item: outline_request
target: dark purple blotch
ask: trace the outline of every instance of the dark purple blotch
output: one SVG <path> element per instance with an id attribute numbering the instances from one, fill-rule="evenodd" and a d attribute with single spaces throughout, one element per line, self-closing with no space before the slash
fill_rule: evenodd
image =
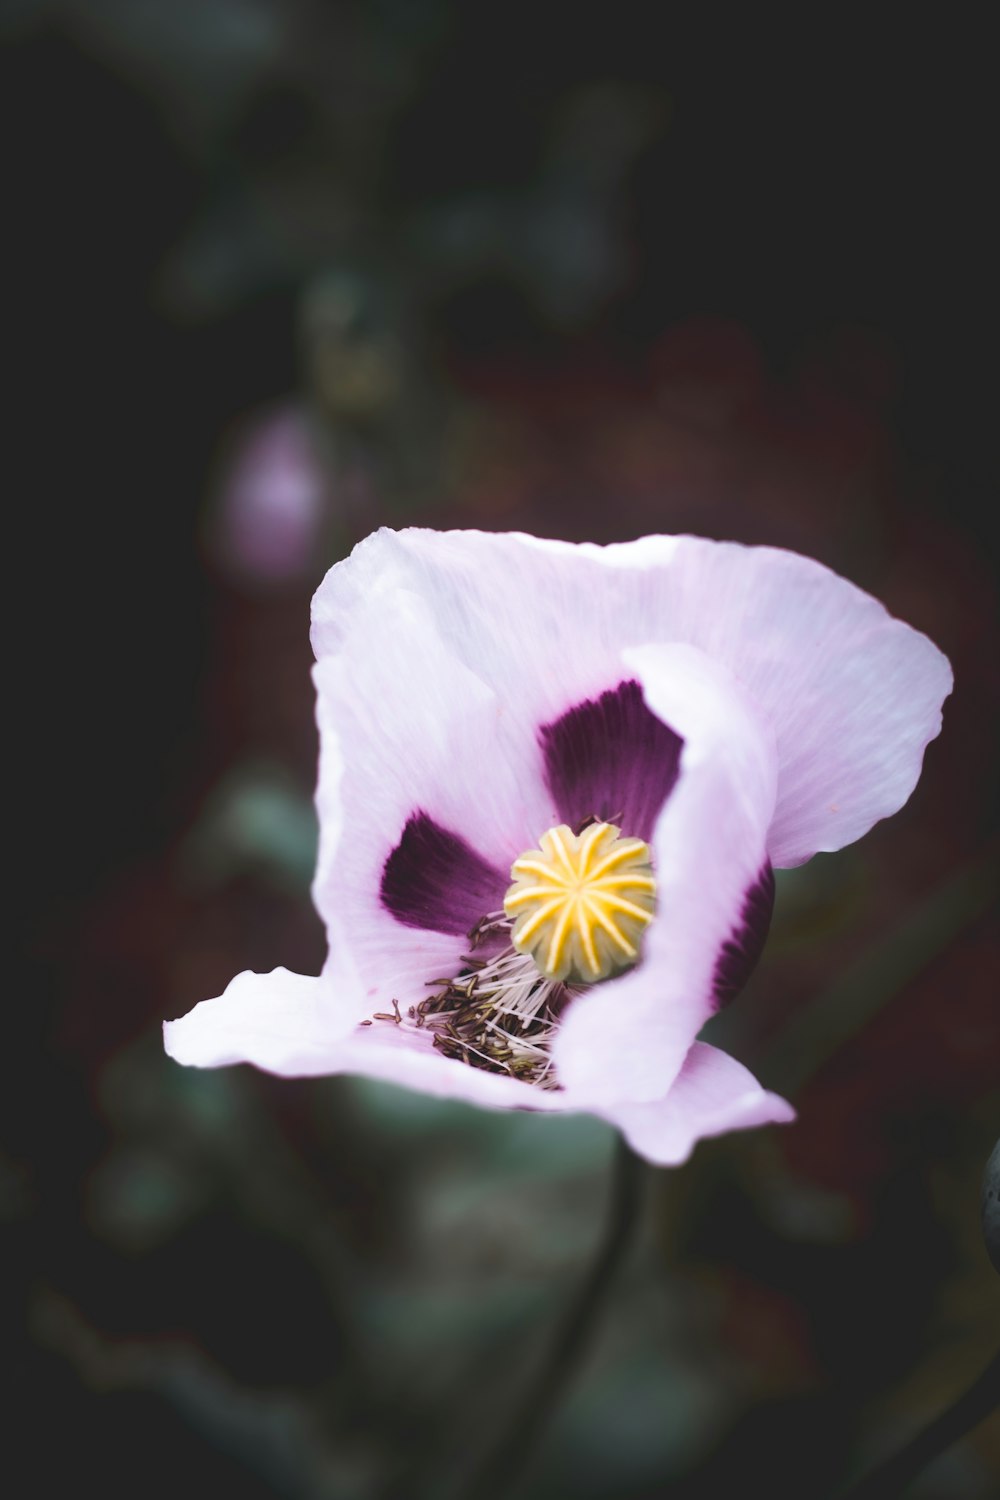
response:
<path id="1" fill-rule="evenodd" d="M 615 822 L 626 836 L 650 840 L 661 807 L 677 781 L 683 740 L 646 707 L 638 681 L 629 680 L 575 706 L 539 731 L 546 781 L 561 819 L 575 830 L 591 818 Z"/>
<path id="2" fill-rule="evenodd" d="M 418 809 L 409 817 L 398 842 L 384 863 L 380 892 L 381 904 L 403 925 L 459 936 L 467 934 L 484 915 L 501 907 L 510 876 L 492 866 L 462 838 L 438 825 L 428 814 Z"/>
<path id="3" fill-rule="evenodd" d="M 768 933 L 774 906 L 775 884 L 773 869 L 768 860 L 746 893 L 738 922 L 729 939 L 722 945 L 716 965 L 713 983 L 715 999 L 719 1006 L 728 1004 L 746 984 L 761 955 Z"/>

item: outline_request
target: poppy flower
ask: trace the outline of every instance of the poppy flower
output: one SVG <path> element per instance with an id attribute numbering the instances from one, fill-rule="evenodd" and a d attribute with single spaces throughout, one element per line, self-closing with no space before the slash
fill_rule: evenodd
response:
<path id="1" fill-rule="evenodd" d="M 327 928 L 330 951 L 321 976 L 246 973 L 165 1030 L 167 1052 L 184 1064 L 211 1066 L 246 1061 L 280 1075 L 362 1074 L 487 1107 L 592 1112 L 619 1127 L 636 1151 L 657 1163 L 681 1162 L 701 1137 L 793 1118 L 793 1111 L 730 1056 L 697 1038 L 703 1026 L 742 986 L 763 948 L 774 899 L 774 870 L 847 845 L 908 800 L 952 683 L 948 662 L 927 638 L 890 616 L 880 603 L 815 561 L 776 549 L 661 535 L 600 548 L 508 534 L 414 530 L 376 532 L 329 572 L 314 598 L 312 634 L 321 749 L 317 801 L 321 837 L 313 897 Z"/>

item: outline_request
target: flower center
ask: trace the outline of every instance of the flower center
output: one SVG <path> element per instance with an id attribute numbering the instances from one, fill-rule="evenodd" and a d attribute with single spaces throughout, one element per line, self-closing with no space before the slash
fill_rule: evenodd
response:
<path id="1" fill-rule="evenodd" d="M 511 924 L 501 911 L 486 915 L 469 934 L 471 948 L 503 943 L 493 958 L 477 958 L 474 951 L 463 956 L 461 971 L 453 978 L 429 979 L 428 984 L 435 992 L 408 1010 L 408 1021 L 431 1033 L 434 1047 L 446 1056 L 492 1072 L 503 1073 L 546 1089 L 558 1088 L 550 1053 L 551 1040 L 570 992 L 562 983 L 547 981 L 530 959 L 516 952 L 504 939 L 509 936 Z M 385 1014 L 374 1018 L 405 1024 L 402 1016 Z"/>
<path id="2" fill-rule="evenodd" d="M 564 1010 L 578 988 L 611 977 L 638 962 L 642 933 L 654 914 L 656 893 L 649 846 L 639 839 L 623 838 L 615 824 L 593 821 L 577 834 L 562 824 L 541 835 L 538 849 L 528 851 L 514 862 L 503 911 L 486 913 L 468 933 L 469 946 L 456 975 L 427 980 L 430 995 L 409 1007 L 405 1018 L 395 1000 L 392 1013 L 376 1012 L 363 1026 L 378 1021 L 429 1032 L 435 1049 L 447 1057 L 490 1072 L 505 1074 L 546 1090 L 560 1089 L 550 1050 Z"/>
<path id="3" fill-rule="evenodd" d="M 565 824 L 550 829 L 541 836 L 538 848 L 523 853 L 511 867 L 512 881 L 504 901 L 504 911 L 513 922 L 511 941 L 517 952 L 531 955 L 539 971 L 550 981 L 591 984 L 608 978 L 634 965 L 639 957 L 642 934 L 654 914 L 656 891 L 649 846 L 641 840 L 621 836 L 619 827 L 607 822 L 592 822 L 577 835 Z"/>

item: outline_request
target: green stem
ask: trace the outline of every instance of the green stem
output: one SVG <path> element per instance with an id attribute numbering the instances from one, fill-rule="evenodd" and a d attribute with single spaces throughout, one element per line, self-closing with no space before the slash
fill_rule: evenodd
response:
<path id="1" fill-rule="evenodd" d="M 616 1144 L 610 1199 L 604 1233 L 591 1266 L 559 1324 L 542 1365 L 500 1435 L 462 1492 L 470 1500 L 498 1500 L 508 1491 L 529 1460 L 540 1437 L 566 1393 L 582 1353 L 591 1335 L 639 1218 L 647 1167 L 620 1136 Z"/>
<path id="2" fill-rule="evenodd" d="M 842 1500 L 892 1500 L 901 1494 L 918 1473 L 1000 1407 L 1000 1353 L 998 1353 L 978 1378 L 957 1400 L 903 1447 L 869 1472 L 859 1483 L 842 1493 Z"/>

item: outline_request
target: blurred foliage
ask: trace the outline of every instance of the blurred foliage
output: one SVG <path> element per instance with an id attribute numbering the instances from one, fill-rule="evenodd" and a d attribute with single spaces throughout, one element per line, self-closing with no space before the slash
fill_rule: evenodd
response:
<path id="1" fill-rule="evenodd" d="M 324 569 L 376 524 L 478 525 L 598 540 L 685 529 L 810 552 L 870 589 L 949 652 L 959 685 L 911 806 L 855 848 L 781 875 L 773 936 L 751 987 L 715 1025 L 720 1038 L 799 1108 L 795 1128 L 703 1143 L 687 1168 L 656 1176 L 639 1243 L 519 1496 L 709 1500 L 753 1479 L 776 1500 L 822 1496 L 952 1400 L 996 1347 L 999 1291 L 978 1230 L 980 1179 L 1000 1118 L 995 857 L 997 589 L 986 521 L 995 507 L 993 278 L 986 222 L 989 128 L 972 45 L 932 30 L 809 19 L 772 36 L 760 18 L 624 4 L 609 12 L 427 0 L 324 4 L 316 0 L 18 0 L 4 8 L 6 139 L 17 143 L 9 206 L 15 368 L 32 405 L 18 496 L 39 575 L 23 802 L 32 823 L 16 868 L 14 925 L 28 946 L 29 978 L 12 993 L 0 1154 L 5 1349 L 15 1375 L 10 1468 L 25 1445 L 34 1494 L 60 1493 L 66 1474 L 88 1473 L 107 1495 L 429 1499 L 452 1493 L 501 1428 L 600 1232 L 612 1139 L 594 1120 L 489 1115 L 354 1079 L 282 1082 L 242 1069 L 199 1075 L 163 1058 L 157 1027 L 247 968 L 319 969 L 324 940 L 306 899 L 315 845 L 308 599 Z M 1000 1432 L 994 1419 L 925 1474 L 914 1500 L 987 1500 L 1000 1474 Z"/>

